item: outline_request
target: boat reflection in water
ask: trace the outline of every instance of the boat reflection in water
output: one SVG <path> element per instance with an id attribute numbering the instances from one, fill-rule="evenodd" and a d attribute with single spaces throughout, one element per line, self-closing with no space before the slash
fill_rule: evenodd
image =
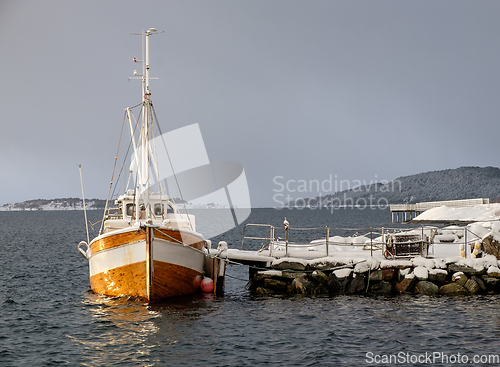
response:
<path id="1" fill-rule="evenodd" d="M 197 340 L 192 340 L 193 330 L 197 328 L 203 329 L 199 324 L 200 319 L 210 314 L 215 309 L 210 305 L 215 299 L 214 294 L 198 294 L 170 299 L 165 302 L 149 305 L 128 297 L 109 297 L 90 293 L 82 301 L 82 306 L 91 317 L 91 323 L 88 329 L 80 334 L 68 336 L 75 343 L 80 345 L 82 349 L 81 354 L 84 361 L 83 365 L 93 366 L 102 365 L 110 365 L 121 362 L 127 365 L 163 365 L 168 362 L 174 363 L 189 360 L 190 350 L 186 346 L 192 342 L 199 345 L 198 353 L 212 353 L 214 348 L 210 343 L 200 343 L 202 336 Z M 177 348 L 178 343 L 183 345 L 182 351 Z"/>

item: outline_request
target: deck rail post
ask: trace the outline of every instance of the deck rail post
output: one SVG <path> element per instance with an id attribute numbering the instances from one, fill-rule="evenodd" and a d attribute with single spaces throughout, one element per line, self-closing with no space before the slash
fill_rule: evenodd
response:
<path id="1" fill-rule="evenodd" d="M 285 245 L 286 249 L 285 256 L 288 257 L 288 241 L 289 227 L 287 226 L 285 226 Z"/>
<path id="2" fill-rule="evenodd" d="M 421 240 L 420 249 L 421 257 L 423 252 L 424 246 L 424 228 L 425 227 L 421 226 Z M 427 252 L 429 251 L 426 251 L 425 257 L 427 257 Z"/>
<path id="3" fill-rule="evenodd" d="M 370 228 L 370 254 L 372 258 L 373 256 L 373 228 Z"/>
<path id="4" fill-rule="evenodd" d="M 272 256 L 274 246 L 275 238 L 275 230 L 274 226 L 271 226 L 270 229 L 270 233 L 269 252 L 269 256 Z"/>
<path id="5" fill-rule="evenodd" d="M 382 227 L 381 230 L 382 247 L 382 254 L 385 258 L 385 252 L 386 242 L 384 230 L 384 227 Z"/>
<path id="6" fill-rule="evenodd" d="M 464 232 L 464 244 L 465 254 L 465 258 L 469 257 L 467 255 L 468 252 L 467 247 L 467 227 L 465 227 Z"/>
<path id="7" fill-rule="evenodd" d="M 326 234 L 325 232 L 326 244 L 326 255 L 328 258 L 329 254 L 329 227 L 327 226 L 325 226 L 325 230 Z"/>

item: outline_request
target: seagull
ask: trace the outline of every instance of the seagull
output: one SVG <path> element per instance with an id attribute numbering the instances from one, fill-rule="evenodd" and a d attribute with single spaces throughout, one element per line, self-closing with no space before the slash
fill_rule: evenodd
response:
<path id="1" fill-rule="evenodd" d="M 287 221 L 286 216 L 283 223 L 284 227 L 285 228 L 283 229 L 288 230 L 289 226 L 289 222 Z"/>

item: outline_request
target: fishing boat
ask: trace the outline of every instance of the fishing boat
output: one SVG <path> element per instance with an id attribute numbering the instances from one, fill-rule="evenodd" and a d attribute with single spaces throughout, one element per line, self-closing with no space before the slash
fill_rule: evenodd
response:
<path id="1" fill-rule="evenodd" d="M 78 250 L 89 261 L 90 285 L 94 293 L 110 296 L 124 296 L 135 297 L 150 303 L 160 301 L 166 298 L 190 294 L 198 291 L 202 280 L 205 259 L 209 244 L 200 233 L 196 232 L 195 218 L 192 214 L 181 213 L 175 200 L 171 199 L 162 184 L 157 151 L 159 145 L 154 142 L 161 132 L 157 123 L 150 92 L 149 36 L 160 32 L 153 28 L 140 34 L 145 42 L 144 60 L 133 60 L 142 64 L 143 70 L 142 75 L 134 71 L 135 78 L 142 78 L 142 102 L 136 106 L 125 110 L 124 125 L 128 122 L 131 139 L 129 143 L 131 153 L 129 178 L 124 193 L 116 197 L 114 201 L 115 206 L 111 208 L 109 195 L 98 235 L 90 242 L 87 229 L 87 242 L 83 241 L 79 243 Z M 140 110 L 137 120 L 133 112 L 134 108 Z M 117 186 L 112 181 L 110 189 Z"/>

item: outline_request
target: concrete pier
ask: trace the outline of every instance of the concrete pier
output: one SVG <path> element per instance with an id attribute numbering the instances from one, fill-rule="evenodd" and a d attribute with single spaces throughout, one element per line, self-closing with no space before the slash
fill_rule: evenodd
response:
<path id="1" fill-rule="evenodd" d="M 489 204 L 489 198 L 478 198 L 474 199 L 453 200 L 445 201 L 423 202 L 412 204 L 391 204 L 390 207 L 392 218 L 392 222 L 405 222 L 410 221 L 423 212 L 430 209 L 443 206 L 459 208 L 464 207 L 471 207 L 483 204 Z"/>

